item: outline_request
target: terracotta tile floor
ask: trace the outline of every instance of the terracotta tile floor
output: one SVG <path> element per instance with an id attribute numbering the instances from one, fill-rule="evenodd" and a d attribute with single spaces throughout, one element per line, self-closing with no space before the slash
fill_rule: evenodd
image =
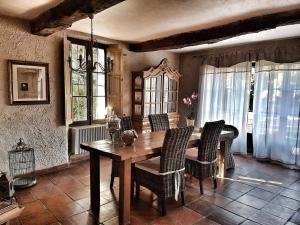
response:
<path id="1" fill-rule="evenodd" d="M 198 181 L 192 178 L 187 178 L 185 196 L 187 204 L 183 207 L 174 200 L 167 201 L 167 216 L 159 217 L 157 197 L 146 189 L 142 189 L 139 202 L 133 202 L 131 220 L 134 225 L 216 225 L 220 224 L 229 225 L 241 224 L 246 225 L 291 225 L 300 224 L 300 172 L 287 169 L 268 163 L 261 163 L 251 158 L 235 157 L 237 166 L 235 170 L 229 172 L 225 179 L 218 179 L 218 189 L 213 192 L 209 178 L 204 183 L 204 196 L 199 194 Z M 85 225 L 96 224 L 89 212 L 90 205 L 89 192 L 89 161 L 84 161 L 73 165 L 69 168 L 59 172 L 38 177 L 38 184 L 31 188 L 16 192 L 16 196 L 19 202 L 26 208 L 19 218 L 11 223 L 15 225 Z M 109 187 L 111 163 L 109 159 L 101 158 L 101 199 L 100 220 L 106 225 L 113 225 L 118 224 L 118 179 L 116 179 L 114 191 L 110 191 Z"/>

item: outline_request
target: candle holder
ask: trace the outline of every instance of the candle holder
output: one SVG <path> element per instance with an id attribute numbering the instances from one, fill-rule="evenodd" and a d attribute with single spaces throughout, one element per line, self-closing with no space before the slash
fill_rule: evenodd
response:
<path id="1" fill-rule="evenodd" d="M 113 112 L 111 117 L 110 115 L 107 119 L 106 126 L 106 127 L 109 133 L 111 140 L 112 143 L 116 142 L 115 141 L 115 135 L 120 129 L 120 120 Z"/>

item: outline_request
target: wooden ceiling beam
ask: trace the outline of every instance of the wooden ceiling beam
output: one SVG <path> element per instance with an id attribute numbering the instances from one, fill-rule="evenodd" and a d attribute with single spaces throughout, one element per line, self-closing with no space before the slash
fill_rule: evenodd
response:
<path id="1" fill-rule="evenodd" d="M 209 44 L 214 43 L 230 38 L 238 36 L 245 34 L 257 32 L 278 27 L 278 26 L 294 24 L 300 23 L 300 9 L 260 16 L 238 21 L 223 25 L 201 30 L 183 33 L 178 34 L 163 38 L 151 40 L 145 42 L 130 44 L 129 47 L 130 50 L 136 52 L 143 52 L 160 50 L 181 48 L 191 46 L 203 44 Z"/>
<path id="2" fill-rule="evenodd" d="M 65 0 L 60 4 L 55 7 L 48 10 L 40 15 L 36 18 L 30 22 L 31 30 L 32 33 L 37 35 L 46 36 L 50 35 L 54 33 L 68 28 L 75 22 L 82 19 L 87 18 L 89 13 L 93 13 L 96 14 L 121 2 L 125 0 Z"/>

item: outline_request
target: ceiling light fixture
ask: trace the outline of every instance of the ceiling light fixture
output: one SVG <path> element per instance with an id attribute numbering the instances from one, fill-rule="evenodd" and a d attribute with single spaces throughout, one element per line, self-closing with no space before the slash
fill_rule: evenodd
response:
<path id="1" fill-rule="evenodd" d="M 87 47 L 87 55 L 86 59 L 84 59 L 82 50 L 83 49 L 79 50 L 79 56 L 76 63 L 72 58 L 70 53 L 69 60 L 69 64 L 71 71 L 77 72 L 80 73 L 86 73 L 90 74 L 95 73 L 105 73 L 105 66 L 100 63 L 101 62 L 95 61 L 94 63 L 93 50 L 94 43 L 93 26 L 93 22 L 94 14 L 89 12 L 88 16 L 90 20 L 90 26 L 91 30 L 90 35 L 90 39 L 89 43 Z M 76 65 L 77 63 L 78 67 L 73 67 L 74 63 Z"/>

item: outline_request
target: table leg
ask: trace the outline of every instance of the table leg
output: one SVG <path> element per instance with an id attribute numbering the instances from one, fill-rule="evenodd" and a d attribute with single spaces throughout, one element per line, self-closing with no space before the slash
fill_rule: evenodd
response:
<path id="1" fill-rule="evenodd" d="M 100 178 L 99 159 L 99 155 L 96 153 L 91 151 L 90 154 L 90 192 L 91 204 L 91 208 L 93 215 L 99 217 L 100 201 Z"/>
<path id="2" fill-rule="evenodd" d="M 130 193 L 131 185 L 131 160 L 126 160 L 121 162 L 120 174 L 119 191 L 119 224 L 121 225 L 125 225 L 130 224 L 130 209 L 131 191 Z"/>
<path id="3" fill-rule="evenodd" d="M 218 177 L 223 178 L 225 177 L 226 173 L 227 158 L 226 155 L 229 150 L 228 147 L 229 149 L 229 142 L 226 140 L 224 140 L 220 142 L 220 156 L 218 165 L 219 167 Z"/>

